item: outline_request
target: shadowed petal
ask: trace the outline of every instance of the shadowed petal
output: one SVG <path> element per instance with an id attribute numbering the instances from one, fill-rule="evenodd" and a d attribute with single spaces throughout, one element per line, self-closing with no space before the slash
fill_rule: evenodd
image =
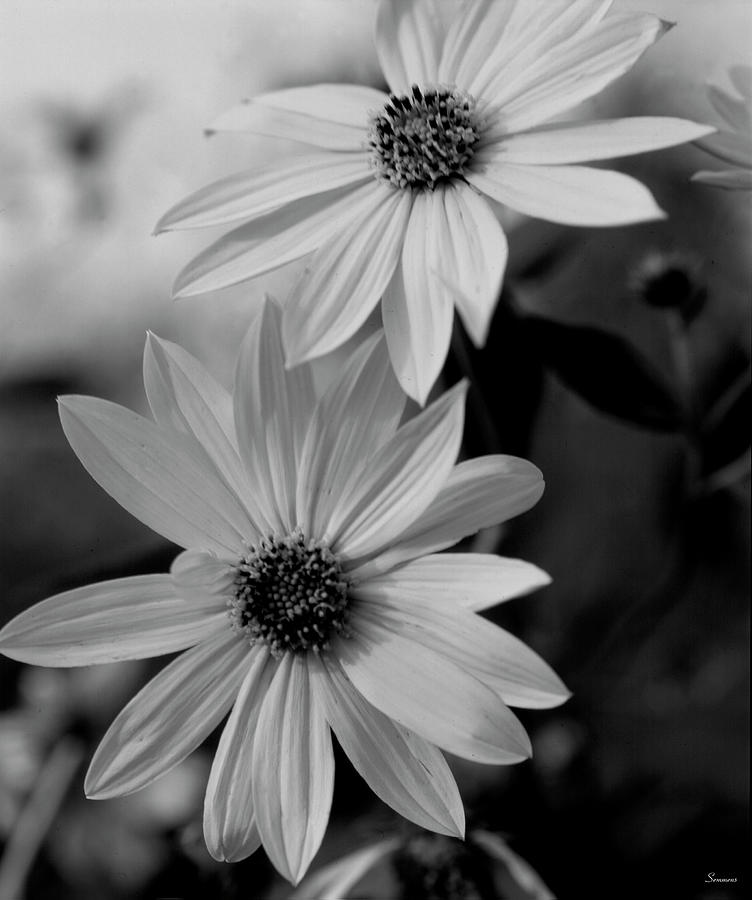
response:
<path id="1" fill-rule="evenodd" d="M 156 424 L 121 406 L 101 399 L 77 396 L 59 398 L 60 419 L 67 438 L 83 465 L 98 484 L 129 512 L 158 533 L 184 547 L 196 546 L 217 551 L 221 554 L 235 554 L 252 525 L 235 498 L 212 468 L 204 463 L 185 436 Z"/>
<path id="2" fill-rule="evenodd" d="M 259 847 L 261 840 L 255 824 L 252 797 L 252 748 L 259 711 L 276 666 L 265 646 L 253 647 L 249 655 L 249 668 L 222 734 L 213 762 L 206 792 L 203 823 L 204 836 L 210 855 L 218 861 L 236 862 L 249 856 Z"/>
<path id="3" fill-rule="evenodd" d="M 194 607 L 200 608 L 226 611 L 226 602 L 234 591 L 235 568 L 233 564 L 212 554 L 198 550 L 186 550 L 177 556 L 172 564 L 170 573 L 176 590 L 180 596 Z"/>
<path id="4" fill-rule="evenodd" d="M 439 0 L 424 0 L 420 2 L 406 3 L 402 0 L 382 0 L 378 8 L 375 32 L 375 42 L 380 64 L 392 92 L 399 95 L 408 93 L 413 84 L 424 85 L 436 83 L 443 33 Z"/>
<path id="5" fill-rule="evenodd" d="M 288 900 L 343 900 L 349 890 L 380 860 L 399 846 L 399 839 L 391 838 L 386 840 L 371 844 L 339 859 L 335 862 L 316 871 L 310 876 L 289 896 Z"/>
<path id="6" fill-rule="evenodd" d="M 257 827 L 269 858 L 283 877 L 296 884 L 306 871 L 321 842 L 328 821 L 333 789 L 334 765 L 329 726 L 312 692 L 306 659 L 299 655 L 287 652 L 282 658 L 263 702 L 253 745 L 253 799 Z"/>
<path id="7" fill-rule="evenodd" d="M 691 179 L 694 182 L 701 183 L 732 190 L 746 189 L 747 190 L 752 189 L 752 169 L 737 169 L 721 171 L 709 171 L 705 170 L 695 173 Z"/>
<path id="8" fill-rule="evenodd" d="M 203 742 L 225 716 L 234 701 L 247 668 L 248 645 L 228 630 L 204 642 L 180 656 L 148 683 L 119 714 L 100 743 L 90 765 L 85 782 L 85 794 L 92 799 L 104 799 L 131 793 L 149 784 L 178 764 Z"/>
<path id="9" fill-rule="evenodd" d="M 176 591 L 169 575 L 143 575 L 97 583 L 55 595 L 33 606 L 10 621 L 0 632 L 0 652 L 11 658 L 35 665 L 67 667 L 105 663 L 128 659 L 142 659 L 182 650 L 195 644 L 225 625 L 225 616 L 221 606 L 208 610 L 187 604 Z"/>
<path id="10" fill-rule="evenodd" d="M 335 659 L 312 660 L 312 681 L 329 723 L 351 762 L 377 796 L 404 817 L 427 829 L 459 838 L 464 837 L 464 813 L 458 789 L 447 763 L 438 749 L 382 714 L 362 698 L 342 671 Z"/>

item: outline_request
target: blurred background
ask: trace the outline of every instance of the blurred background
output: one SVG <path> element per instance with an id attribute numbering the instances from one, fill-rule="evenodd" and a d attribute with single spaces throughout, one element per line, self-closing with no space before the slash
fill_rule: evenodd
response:
<path id="1" fill-rule="evenodd" d="M 460 334 L 444 382 L 470 368 L 475 374 L 465 448 L 468 455 L 500 450 L 529 457 L 544 471 L 548 490 L 537 507 L 505 530 L 480 536 L 481 547 L 532 560 L 552 574 L 553 586 L 490 613 L 544 655 L 575 694 L 560 710 L 521 716 L 533 737 L 534 760 L 508 769 L 453 762 L 472 825 L 502 834 L 558 897 L 677 897 L 707 900 L 745 895 L 748 761 L 749 524 L 750 194 L 688 183 L 692 173 L 723 164 L 692 146 L 628 159 L 621 168 L 646 182 L 670 216 L 665 222 L 605 230 L 569 229 L 499 213 L 510 231 L 511 267 L 486 351 L 474 351 Z M 145 329 L 184 344 L 229 385 L 236 349 L 254 301 L 266 289 L 283 297 L 295 265 L 248 285 L 174 304 L 169 291 L 177 270 L 209 240 L 205 233 L 149 236 L 158 216 L 192 189 L 275 154 L 300 152 L 282 142 L 234 136 L 203 138 L 202 128 L 239 99 L 265 89 L 329 80 L 383 85 L 370 38 L 372 0 L 131 0 L 6 0 L 0 8 L 0 503 L 4 526 L 0 572 L 0 623 L 52 593 L 95 580 L 167 569 L 176 550 L 133 520 L 92 482 L 67 446 L 56 416 L 55 395 L 88 392 L 145 410 L 140 371 Z M 68 671 L 27 668 L 0 657 L 0 899 L 287 897 L 262 852 L 234 867 L 211 861 L 200 837 L 201 802 L 214 742 L 150 788 L 121 800 L 94 802 L 83 798 L 83 773 L 96 743 L 120 707 L 165 662 L 161 660 Z M 616 0 L 616 8 L 644 8 L 679 23 L 629 74 L 587 105 L 587 116 L 676 115 L 721 125 L 707 94 L 708 82 L 729 88 L 728 68 L 751 62 L 752 8 L 746 0 Z M 371 795 L 341 757 L 331 824 L 318 861 L 329 861 L 385 835 L 412 833 Z M 363 879 L 353 897 L 386 897 L 383 881 Z M 519 883 L 503 896 L 533 897 Z M 708 872 L 737 882 L 708 883 Z"/>

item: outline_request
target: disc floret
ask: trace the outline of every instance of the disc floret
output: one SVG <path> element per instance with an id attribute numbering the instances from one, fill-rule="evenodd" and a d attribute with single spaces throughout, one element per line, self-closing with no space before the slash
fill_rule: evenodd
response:
<path id="1" fill-rule="evenodd" d="M 299 529 L 286 536 L 269 535 L 248 550 L 237 565 L 234 583 L 234 595 L 228 603 L 233 629 L 247 637 L 251 644 L 263 643 L 269 646 L 273 655 L 278 657 L 288 651 L 297 652 L 313 651 L 318 653 L 329 648 L 331 638 L 336 635 L 347 636 L 348 583 L 337 558 L 324 542 L 307 539 Z"/>
<path id="2" fill-rule="evenodd" d="M 433 190 L 438 182 L 460 176 L 471 159 L 480 136 L 474 98 L 456 88 L 438 87 L 423 90 L 414 84 L 409 94 L 398 96 L 391 94 L 383 109 L 371 115 L 368 137 L 372 163 L 378 178 L 399 188 L 424 189 Z"/>

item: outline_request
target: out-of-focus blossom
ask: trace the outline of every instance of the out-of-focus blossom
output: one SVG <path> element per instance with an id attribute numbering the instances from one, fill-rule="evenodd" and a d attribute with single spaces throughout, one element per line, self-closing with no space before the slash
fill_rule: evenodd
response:
<path id="1" fill-rule="evenodd" d="M 389 867 L 391 878 L 397 885 L 395 897 L 417 900 L 554 900 L 554 896 L 535 870 L 498 835 L 481 829 L 469 832 L 466 844 L 449 838 L 422 835 L 406 840 L 394 838 L 376 842 L 347 855 L 312 874 L 290 895 L 289 900 L 347 900 L 358 884 L 377 868 Z M 357 887 L 357 897 L 375 897 L 365 883 Z"/>
<path id="2" fill-rule="evenodd" d="M 711 103 L 723 122 L 719 133 L 697 141 L 697 145 L 731 167 L 718 170 L 703 170 L 693 175 L 692 180 L 723 188 L 747 190 L 752 189 L 752 66 L 738 65 L 729 69 L 729 77 L 732 86 L 731 91 L 714 85 L 709 88 L 708 95 Z"/>
<path id="3" fill-rule="evenodd" d="M 0 632 L 0 652 L 33 665 L 73 666 L 149 657 L 189 648 L 139 693 L 113 723 L 94 756 L 84 785 L 90 798 L 124 795 L 153 782 L 192 752 L 229 713 L 209 779 L 204 816 L 205 839 L 215 859 L 242 860 L 263 843 L 276 868 L 291 881 L 299 880 L 319 846 L 329 817 L 334 770 L 330 728 L 374 792 L 401 814 L 429 830 L 455 835 L 464 833 L 463 803 L 440 748 L 477 762 L 504 764 L 530 756 L 529 736 L 507 706 L 557 706 L 569 695 L 557 676 L 531 649 L 475 612 L 549 582 L 547 576 L 531 564 L 484 554 L 439 554 L 466 535 L 533 506 L 544 488 L 539 470 L 524 460 L 494 455 L 454 465 L 462 437 L 465 384 L 459 385 L 400 427 L 406 400 L 390 367 L 382 335 L 376 335 L 359 349 L 330 390 L 316 403 L 309 368 L 284 369 L 279 309 L 268 301 L 253 321 L 240 355 L 232 397 L 182 348 L 149 337 L 145 355 L 145 384 L 155 423 L 108 401 L 76 396 L 61 398 L 61 420 L 70 443 L 94 479 L 142 522 L 184 548 L 169 573 L 108 581 L 54 596 L 18 616 Z"/>
<path id="4" fill-rule="evenodd" d="M 312 253 L 284 308 L 283 336 L 288 363 L 297 364 L 330 351 L 356 332 L 383 295 L 382 314 L 390 357 L 402 387 L 423 404 L 447 356 L 455 305 L 475 344 L 484 344 L 506 265 L 507 240 L 485 197 L 531 216 L 579 226 L 616 226 L 658 218 L 664 215 L 644 185 L 621 173 L 574 164 L 664 148 L 701 137 L 714 129 L 678 118 L 640 117 L 604 121 L 543 124 L 591 97 L 629 69 L 669 27 L 654 15 L 609 12 L 611 3 L 600 0 L 472 2 L 458 8 L 448 25 L 433 0 L 383 0 L 378 9 L 375 42 L 390 94 L 362 86 L 327 84 L 263 94 L 219 117 L 210 130 L 256 133 L 297 140 L 312 149 L 308 155 L 223 179 L 195 193 L 167 212 L 157 224 L 157 231 L 245 222 L 195 258 L 176 278 L 176 296 L 190 296 L 241 282 Z"/>

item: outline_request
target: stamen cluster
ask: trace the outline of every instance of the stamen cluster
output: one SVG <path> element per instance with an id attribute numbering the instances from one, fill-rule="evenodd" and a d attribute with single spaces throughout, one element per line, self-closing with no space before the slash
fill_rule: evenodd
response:
<path id="1" fill-rule="evenodd" d="M 435 88 L 424 92 L 414 84 L 409 95 L 398 96 L 391 94 L 382 111 L 372 114 L 368 137 L 372 161 L 378 177 L 400 188 L 425 189 L 433 190 L 437 182 L 461 175 L 465 167 L 472 157 L 479 138 L 479 130 L 475 113 L 475 102 L 472 97 L 455 88 Z"/>
<path id="2" fill-rule="evenodd" d="M 264 643 L 269 646 L 273 655 L 279 657 L 287 651 L 297 652 L 326 650 L 333 635 L 347 636 L 346 612 L 348 601 L 347 584 L 336 556 L 323 543 L 306 539 L 300 530 L 284 537 L 268 536 L 239 561 L 234 582 L 235 594 L 228 604 L 234 629 L 246 636 L 251 644 Z"/>

